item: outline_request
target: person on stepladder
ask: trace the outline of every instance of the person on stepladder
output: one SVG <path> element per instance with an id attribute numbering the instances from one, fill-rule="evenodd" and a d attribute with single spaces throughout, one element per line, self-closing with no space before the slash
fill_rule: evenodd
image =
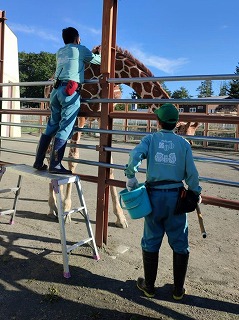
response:
<path id="1" fill-rule="evenodd" d="M 74 126 L 80 107 L 80 89 L 81 85 L 84 81 L 84 75 L 85 63 L 101 64 L 101 51 L 100 47 L 96 47 L 91 51 L 80 43 L 80 37 L 78 32 L 74 27 L 69 27 L 62 30 L 62 36 L 65 46 L 59 49 L 56 55 L 56 61 L 55 84 L 50 96 L 50 104 L 51 114 L 44 133 L 42 134 L 39 142 L 33 167 L 38 170 L 46 170 L 47 166 L 44 161 L 47 150 L 53 137 L 55 138 L 50 159 L 49 172 L 56 174 L 71 174 L 72 172 L 64 168 L 61 162 L 63 158 L 67 142 L 67 140 L 71 138 Z"/>
<path id="2" fill-rule="evenodd" d="M 177 135 L 173 131 L 179 118 L 179 114 L 177 109 L 173 104 L 167 103 L 161 106 L 155 113 L 157 115 L 159 124 L 161 128 L 158 132 L 145 136 L 142 140 L 130 153 L 130 157 L 125 169 L 125 174 L 127 178 L 126 185 L 128 191 L 132 191 L 138 187 L 138 182 L 135 175 L 143 159 L 147 159 L 146 184 L 150 201 L 152 206 L 152 211 L 149 215 L 145 216 L 143 236 L 141 242 L 144 271 L 144 278 L 138 278 L 137 283 L 137 287 L 148 297 L 155 297 L 155 283 L 157 275 L 159 252 L 165 232 L 168 238 L 168 242 L 173 252 L 173 272 L 174 280 L 173 299 L 177 300 L 181 300 L 185 293 L 184 284 L 188 265 L 189 251 L 187 213 L 175 214 L 178 198 L 183 186 L 183 180 L 187 185 L 189 190 L 193 191 L 196 196 L 196 202 L 201 200 L 198 172 L 193 159 L 190 143 L 182 137 Z"/>

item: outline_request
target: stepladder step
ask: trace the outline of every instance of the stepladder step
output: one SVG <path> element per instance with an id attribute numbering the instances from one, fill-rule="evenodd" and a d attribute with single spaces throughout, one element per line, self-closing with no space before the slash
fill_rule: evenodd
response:
<path id="1" fill-rule="evenodd" d="M 83 244 L 88 244 L 91 240 L 92 242 L 92 238 L 88 238 L 83 240 L 82 240 L 76 243 L 71 246 L 67 246 L 67 253 L 71 252 L 73 250 L 78 247 L 85 245 Z"/>
<path id="2" fill-rule="evenodd" d="M 14 210 L 12 209 L 7 209 L 9 210 L 4 210 L 0 211 L 0 216 L 12 214 L 14 213 Z"/>
<path id="3" fill-rule="evenodd" d="M 86 208 L 83 206 L 73 209 L 70 209 L 72 210 L 66 211 L 64 212 L 64 216 L 68 216 L 67 215 L 75 213 L 80 212 Z"/>

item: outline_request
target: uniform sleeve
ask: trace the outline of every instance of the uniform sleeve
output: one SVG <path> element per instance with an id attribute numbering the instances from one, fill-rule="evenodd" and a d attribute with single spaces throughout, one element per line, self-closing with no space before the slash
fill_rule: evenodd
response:
<path id="1" fill-rule="evenodd" d="M 87 63 L 91 63 L 100 65 L 101 63 L 101 56 L 100 54 L 96 54 L 92 53 L 89 49 L 84 46 L 83 45 L 84 53 L 84 62 Z"/>
<path id="2" fill-rule="evenodd" d="M 192 152 L 190 145 L 189 145 L 187 149 L 186 158 L 186 172 L 185 181 L 188 186 L 188 189 L 193 191 L 197 194 L 200 194 L 202 189 L 199 185 L 199 177 L 197 169 L 195 165 L 193 157 Z"/>
<path id="3" fill-rule="evenodd" d="M 147 158 L 150 142 L 150 138 L 151 137 L 147 136 L 142 139 L 142 140 L 129 154 L 129 160 L 124 171 L 127 178 L 132 178 L 134 177 L 136 172 L 138 172 L 138 167 L 141 165 L 142 161 L 143 160 Z"/>

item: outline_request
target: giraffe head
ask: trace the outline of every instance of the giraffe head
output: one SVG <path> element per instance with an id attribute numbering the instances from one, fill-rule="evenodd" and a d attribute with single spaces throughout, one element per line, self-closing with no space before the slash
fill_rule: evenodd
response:
<path id="1" fill-rule="evenodd" d="M 200 125 L 200 123 L 196 122 L 178 122 L 175 131 L 176 133 L 182 135 L 194 135 L 197 129 Z"/>
<path id="2" fill-rule="evenodd" d="M 201 124 L 198 122 L 178 122 L 175 129 L 175 133 L 181 135 L 195 135 L 195 133 L 197 129 Z M 193 141 L 189 140 L 190 144 L 192 144 L 192 142 Z"/>

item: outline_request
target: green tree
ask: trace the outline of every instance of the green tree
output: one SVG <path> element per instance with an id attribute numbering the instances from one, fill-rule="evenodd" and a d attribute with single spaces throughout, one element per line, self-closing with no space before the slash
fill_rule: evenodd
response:
<path id="1" fill-rule="evenodd" d="M 170 98 L 171 95 L 171 92 L 167 87 L 164 82 L 161 82 L 160 84 L 165 91 L 166 91 Z"/>
<path id="2" fill-rule="evenodd" d="M 20 82 L 33 82 L 46 81 L 54 74 L 56 65 L 55 54 L 47 53 L 49 52 L 31 53 L 19 52 L 19 72 Z M 28 86 L 26 87 L 21 87 L 20 91 L 21 97 L 34 98 L 43 98 L 43 92 L 44 88 L 41 86 Z M 35 103 L 31 103 L 31 106 L 39 106 Z"/>
<path id="3" fill-rule="evenodd" d="M 188 90 L 184 87 L 180 87 L 180 89 L 174 91 L 171 97 L 171 98 L 178 99 L 184 99 L 191 98 L 191 96 L 189 94 Z"/>
<path id="4" fill-rule="evenodd" d="M 137 104 L 137 109 L 148 109 L 148 105 L 146 104 L 139 104 L 141 103 Z M 134 90 L 131 94 L 131 98 L 134 99 L 141 99 L 141 98 Z"/>
<path id="5" fill-rule="evenodd" d="M 238 99 L 239 97 L 239 80 L 237 79 L 233 80 L 232 79 L 229 86 L 228 94 L 231 98 Z M 236 70 L 235 74 L 239 74 L 239 66 L 236 66 Z"/>
<path id="6" fill-rule="evenodd" d="M 223 81 L 220 86 L 220 89 L 219 96 L 224 96 L 228 94 L 228 83 L 225 81 Z"/>
<path id="7" fill-rule="evenodd" d="M 209 97 L 213 96 L 214 93 L 212 89 L 212 81 L 210 80 L 204 80 L 206 81 L 202 81 L 201 84 L 201 85 L 195 90 L 199 92 L 198 97 L 199 98 Z"/>
<path id="8" fill-rule="evenodd" d="M 125 111 L 125 104 L 123 104 L 117 103 L 114 108 L 115 111 Z"/>

